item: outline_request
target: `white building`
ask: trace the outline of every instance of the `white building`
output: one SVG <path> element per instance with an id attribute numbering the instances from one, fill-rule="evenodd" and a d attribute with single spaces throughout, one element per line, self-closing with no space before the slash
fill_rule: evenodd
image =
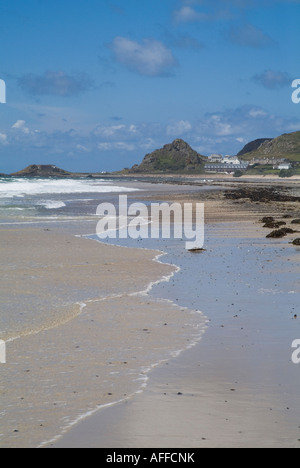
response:
<path id="1" fill-rule="evenodd" d="M 277 169 L 282 170 L 290 170 L 292 167 L 291 163 L 281 163 L 283 164 L 279 164 L 277 167 Z"/>
<path id="2" fill-rule="evenodd" d="M 223 159 L 223 163 L 228 164 L 238 165 L 241 164 L 241 163 L 237 156 L 225 156 Z"/>
<path id="3" fill-rule="evenodd" d="M 208 157 L 209 164 L 210 163 L 222 163 L 223 161 L 223 156 L 220 154 L 212 154 L 212 155 Z"/>

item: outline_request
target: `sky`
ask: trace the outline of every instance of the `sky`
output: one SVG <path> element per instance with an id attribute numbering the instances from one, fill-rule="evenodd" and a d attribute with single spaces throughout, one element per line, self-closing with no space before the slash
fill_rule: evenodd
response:
<path id="1" fill-rule="evenodd" d="M 292 82 L 300 77 L 300 0 L 66 0 L 2 0 L 0 7 L 1 29 L 0 78 L 6 83 L 6 104 L 0 104 L 0 172 L 11 173 L 32 164 L 54 164 L 66 170 L 90 172 L 118 170 L 141 162 L 145 155 L 181 137 L 202 155 L 214 153 L 235 154 L 249 141 L 300 130 L 300 105 L 292 102 Z"/>

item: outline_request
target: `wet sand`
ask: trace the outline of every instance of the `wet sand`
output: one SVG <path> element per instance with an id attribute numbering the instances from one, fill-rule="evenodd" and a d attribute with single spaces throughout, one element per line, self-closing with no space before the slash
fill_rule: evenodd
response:
<path id="1" fill-rule="evenodd" d="M 151 369 L 160 362 L 168 359 L 187 346 L 192 339 L 198 340 L 202 333 L 204 318 L 198 313 L 186 310 L 169 302 L 150 299 L 147 294 L 150 284 L 164 278 L 169 279 L 175 271 L 174 267 L 154 261 L 160 252 L 134 250 L 108 246 L 92 241 L 42 229 L 21 228 L 11 229 L 2 227 L 0 231 L 1 285 L 2 308 L 8 305 L 15 315 L 22 314 L 31 316 L 30 323 L 17 324 L 14 333 L 3 337 L 7 340 L 7 363 L 1 366 L 1 416 L 0 447 L 36 447 L 61 435 L 78 421 L 102 407 L 130 397 L 144 387 Z M 38 307 L 38 302 L 44 309 L 35 315 L 30 310 Z"/>
<path id="2" fill-rule="evenodd" d="M 154 448 L 261 447 L 299 447 L 300 429 L 299 367 L 291 363 L 291 343 L 300 333 L 299 321 L 293 319 L 299 300 L 300 289 L 296 277 L 299 271 L 300 252 L 286 245 L 284 254 L 280 244 L 266 245 L 264 241 L 262 229 L 244 221 L 237 226 L 232 223 L 226 223 L 223 228 L 213 229 L 214 235 L 213 245 L 219 256 L 219 261 L 212 263 L 215 252 L 210 255 L 204 266 L 207 276 L 199 290 L 201 304 L 209 319 L 208 328 L 199 344 L 151 373 L 148 385 L 144 392 L 127 402 L 102 411 L 80 424 L 54 445 L 54 447 Z M 227 268 L 234 268 L 237 256 L 241 262 L 229 279 Z M 232 249 L 228 258 L 223 249 Z M 187 296 L 191 292 L 186 282 Z M 213 273 L 215 267 L 219 272 L 218 276 Z M 162 287 L 157 294 L 162 294 Z M 276 260 L 271 260 L 273 254 Z M 180 293 L 177 288 L 177 298 Z M 206 296 L 201 296 L 205 290 Z"/>

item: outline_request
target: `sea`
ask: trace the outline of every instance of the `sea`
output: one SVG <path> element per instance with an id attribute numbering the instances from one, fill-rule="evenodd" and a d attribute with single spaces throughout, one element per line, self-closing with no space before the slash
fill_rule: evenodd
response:
<path id="1" fill-rule="evenodd" d="M 101 194 L 125 193 L 137 191 L 138 189 L 120 186 L 111 181 L 99 179 L 77 178 L 72 179 L 56 178 L 12 178 L 0 177 L 0 223 L 19 222 L 37 222 L 45 220 L 47 216 L 54 221 L 56 217 L 62 219 L 78 215 L 80 212 L 84 215 L 95 214 L 86 210 L 88 202 L 101 201 Z"/>

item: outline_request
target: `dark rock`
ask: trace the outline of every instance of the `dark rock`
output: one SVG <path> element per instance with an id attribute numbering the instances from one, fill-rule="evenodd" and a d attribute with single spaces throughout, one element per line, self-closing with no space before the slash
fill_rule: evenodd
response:
<path id="1" fill-rule="evenodd" d="M 269 222 L 267 223 L 262 227 L 272 229 L 277 229 L 281 228 L 281 227 L 286 225 L 286 222 Z"/>
<path id="2" fill-rule="evenodd" d="M 275 219 L 272 217 L 266 217 L 262 218 L 261 222 L 263 223 L 267 223 L 265 224 L 275 222 Z"/>
<path id="3" fill-rule="evenodd" d="M 293 245 L 300 246 L 300 238 L 296 239 L 293 241 Z"/>
<path id="4" fill-rule="evenodd" d="M 268 235 L 265 237 L 270 238 L 282 238 L 286 236 L 287 234 L 291 234 L 297 232 L 292 229 L 288 228 L 281 228 L 283 229 L 276 230 L 272 232 Z"/>
<path id="5" fill-rule="evenodd" d="M 291 234 L 299 232 L 297 231 L 296 231 L 290 228 L 282 228 L 281 231 L 282 231 L 286 234 Z"/>
<path id="6" fill-rule="evenodd" d="M 63 170 L 53 165 L 31 165 L 21 171 L 11 174 L 12 176 L 23 177 L 64 177 L 70 175 L 71 173 Z"/>
<path id="7" fill-rule="evenodd" d="M 281 187 L 262 187 L 258 188 L 252 187 L 243 187 L 230 191 L 226 191 L 224 194 L 224 198 L 232 200 L 237 200 L 248 199 L 253 202 L 267 203 L 272 201 L 281 202 L 296 202 L 300 201 L 300 197 L 297 197 L 287 194 L 287 190 Z M 268 217 L 270 222 L 275 220 L 274 218 Z M 262 222 L 268 222 L 263 220 L 268 218 L 263 218 Z"/>
<path id="8" fill-rule="evenodd" d="M 300 219 L 296 219 L 292 221 L 291 224 L 300 224 Z"/>

